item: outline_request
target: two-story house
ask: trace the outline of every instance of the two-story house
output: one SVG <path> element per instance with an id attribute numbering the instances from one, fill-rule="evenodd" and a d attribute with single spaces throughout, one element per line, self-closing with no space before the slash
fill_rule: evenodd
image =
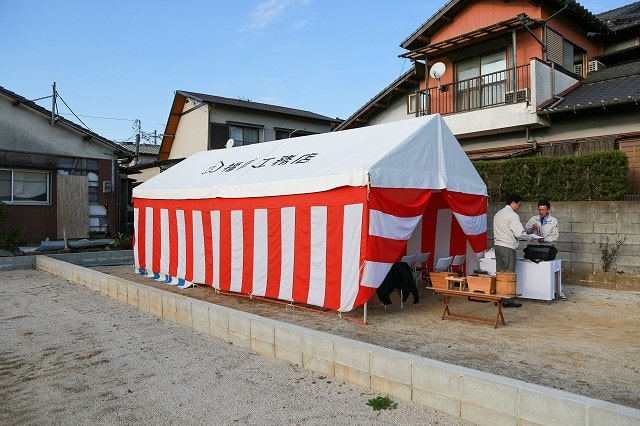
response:
<path id="1" fill-rule="evenodd" d="M 156 162 L 136 167 L 141 173 L 133 178 L 139 183 L 143 182 L 179 161 L 198 151 L 227 148 L 313 134 L 330 132 L 341 120 L 302 110 L 255 102 L 243 99 L 236 99 L 178 90 L 176 91 Z"/>
<path id="2" fill-rule="evenodd" d="M 339 126 L 336 130 L 435 113 L 441 113 L 471 159 L 489 159 L 528 155 L 557 155 L 613 149 L 626 151 L 630 161 L 630 193 L 640 194 L 640 157 L 637 153 L 640 145 L 640 30 L 640 1 L 596 16 L 573 0 L 508 1 L 498 0 L 451 0 L 400 44 L 408 52 L 400 56 L 413 60 L 414 67 L 378 94 Z"/>
<path id="3" fill-rule="evenodd" d="M 121 146 L 70 121 L 5 88 L 0 87 L 0 201 L 8 205 L 8 216 L 2 225 L 9 229 L 15 228 L 25 230 L 20 243 L 36 243 L 46 239 L 87 238 L 91 233 L 114 236 L 125 228 L 127 180 L 118 170 L 120 159 L 129 155 Z"/>

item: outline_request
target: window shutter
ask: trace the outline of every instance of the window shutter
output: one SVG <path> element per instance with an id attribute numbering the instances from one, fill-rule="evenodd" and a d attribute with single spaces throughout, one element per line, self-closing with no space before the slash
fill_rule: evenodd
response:
<path id="1" fill-rule="evenodd" d="M 556 63 L 560 65 L 564 66 L 563 43 L 563 37 L 559 34 L 554 31 L 547 28 L 546 32 L 547 52 L 547 59 Z"/>

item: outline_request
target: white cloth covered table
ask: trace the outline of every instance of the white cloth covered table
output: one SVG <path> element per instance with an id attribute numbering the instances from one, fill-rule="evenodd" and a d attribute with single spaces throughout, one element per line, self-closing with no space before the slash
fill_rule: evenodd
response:
<path id="1" fill-rule="evenodd" d="M 516 293 L 522 298 L 542 300 L 550 301 L 563 294 L 561 276 L 562 265 L 561 260 L 557 259 L 552 261 L 542 261 L 537 263 L 524 259 L 517 259 L 516 264 L 516 272 L 517 276 L 516 289 Z M 495 259 L 489 258 L 483 258 L 479 260 L 481 269 L 488 272 L 491 276 L 496 274 L 496 263 Z"/>

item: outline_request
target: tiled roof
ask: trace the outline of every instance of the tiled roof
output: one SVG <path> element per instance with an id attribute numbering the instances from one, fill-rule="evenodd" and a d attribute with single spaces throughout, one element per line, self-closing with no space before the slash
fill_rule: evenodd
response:
<path id="1" fill-rule="evenodd" d="M 140 144 L 138 150 L 139 154 L 148 155 L 152 155 L 157 156 L 160 150 L 160 145 L 150 144 Z M 130 142 L 120 143 L 123 147 L 132 153 L 135 153 L 136 148 L 134 143 Z"/>
<path id="2" fill-rule="evenodd" d="M 372 98 L 359 109 L 335 128 L 334 131 L 344 130 L 345 129 L 367 125 L 369 116 L 384 108 L 390 104 L 395 97 L 400 96 L 406 96 L 407 93 L 415 91 L 419 86 L 419 80 L 424 78 L 424 67 L 422 63 L 416 62 L 413 67 L 403 74 Z"/>
<path id="3" fill-rule="evenodd" d="M 628 104 L 640 105 L 640 61 L 635 61 L 590 73 L 580 86 L 561 95 L 561 100 L 543 109 L 547 113 L 556 113 L 593 108 L 601 108 L 609 106 Z"/>
<path id="4" fill-rule="evenodd" d="M 210 104 L 219 104 L 234 107 L 272 112 L 280 114 L 286 114 L 290 115 L 335 123 L 338 123 L 342 120 L 328 117 L 308 111 L 273 105 L 261 103 L 240 99 L 236 99 L 179 90 L 177 93 L 181 93 L 185 96 Z"/>
<path id="5" fill-rule="evenodd" d="M 449 24 L 458 13 L 472 2 L 472 0 L 450 0 L 400 44 L 401 47 L 408 50 L 415 50 L 429 43 L 421 40 L 425 35 L 428 38 L 442 27 Z M 537 4 L 544 3 L 552 9 L 559 10 L 567 9 L 563 12 L 572 19 L 576 23 L 591 31 L 601 31 L 606 29 L 601 20 L 590 12 L 575 0 L 539 0 L 533 3 Z"/>
<path id="6" fill-rule="evenodd" d="M 605 12 L 596 16 L 597 18 L 604 22 L 610 29 L 617 32 L 628 29 L 632 27 L 640 26 L 640 2 L 636 2 L 625 6 Z"/>

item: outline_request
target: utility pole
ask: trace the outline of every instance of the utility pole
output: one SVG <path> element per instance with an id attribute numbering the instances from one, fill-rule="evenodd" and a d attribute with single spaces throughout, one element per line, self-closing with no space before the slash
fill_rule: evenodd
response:
<path id="1" fill-rule="evenodd" d="M 56 99 L 56 82 L 53 82 L 52 87 L 52 98 L 51 117 L 51 126 L 55 126 L 55 119 Z"/>
<path id="2" fill-rule="evenodd" d="M 137 128 L 136 136 L 135 149 L 135 164 L 138 164 L 139 156 L 140 135 L 141 129 L 141 123 L 139 119 L 136 120 Z"/>

